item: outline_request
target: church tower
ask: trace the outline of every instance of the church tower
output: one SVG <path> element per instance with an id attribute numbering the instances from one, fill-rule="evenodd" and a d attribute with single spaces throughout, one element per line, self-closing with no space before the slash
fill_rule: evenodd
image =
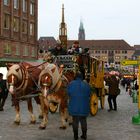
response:
<path id="1" fill-rule="evenodd" d="M 62 21 L 60 25 L 59 32 L 59 39 L 63 47 L 63 48 L 67 49 L 67 29 L 64 19 L 64 3 L 62 6 Z"/>
<path id="2" fill-rule="evenodd" d="M 82 21 L 80 21 L 80 25 L 79 29 L 78 40 L 85 40 L 85 32 Z"/>

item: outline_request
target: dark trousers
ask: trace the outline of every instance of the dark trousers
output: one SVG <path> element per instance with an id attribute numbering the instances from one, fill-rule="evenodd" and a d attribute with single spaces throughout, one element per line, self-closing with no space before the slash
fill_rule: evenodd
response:
<path id="1" fill-rule="evenodd" d="M 73 121 L 72 125 L 74 134 L 74 138 L 78 138 L 78 134 L 79 122 L 81 125 L 82 135 L 85 135 L 86 137 L 87 129 L 87 117 L 85 116 L 72 116 L 73 120 Z"/>
<path id="2" fill-rule="evenodd" d="M 110 110 L 111 109 L 117 110 L 117 106 L 116 99 L 117 95 L 108 95 L 108 101 Z M 112 106 L 112 100 L 113 101 L 114 109 Z"/>
<path id="3" fill-rule="evenodd" d="M 1 95 L 0 98 L 0 109 L 3 109 L 5 102 L 7 98 L 8 94 L 4 95 Z"/>

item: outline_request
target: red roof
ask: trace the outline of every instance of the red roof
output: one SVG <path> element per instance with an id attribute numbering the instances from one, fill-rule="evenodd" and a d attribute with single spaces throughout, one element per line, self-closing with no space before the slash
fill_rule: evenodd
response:
<path id="1" fill-rule="evenodd" d="M 79 43 L 82 48 L 86 48 L 100 50 L 134 50 L 134 47 L 131 47 L 128 43 L 123 40 L 79 40 Z M 68 48 L 72 46 L 72 44 L 77 40 L 68 40 Z"/>
<path id="2" fill-rule="evenodd" d="M 135 50 L 135 48 L 129 45 L 126 41 L 122 40 L 68 40 L 67 43 L 67 48 L 70 48 L 74 43 L 74 42 L 78 41 L 80 46 L 83 48 L 88 48 L 94 50 L 94 49 L 97 50 Z M 53 48 L 56 44 L 57 42 L 54 37 L 40 37 L 39 42 L 38 40 L 40 49 L 43 45 L 44 46 L 48 48 L 50 45 Z"/>

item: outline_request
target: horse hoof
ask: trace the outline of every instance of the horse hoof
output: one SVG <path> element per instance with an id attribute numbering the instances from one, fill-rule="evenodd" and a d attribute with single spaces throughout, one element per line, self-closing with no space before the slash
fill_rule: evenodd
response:
<path id="1" fill-rule="evenodd" d="M 59 129 L 61 129 L 65 130 L 66 128 L 66 126 L 60 126 Z"/>
<path id="2" fill-rule="evenodd" d="M 43 130 L 47 127 L 43 126 L 40 126 L 39 129 L 41 130 Z"/>
<path id="3" fill-rule="evenodd" d="M 14 124 L 19 125 L 20 123 L 21 122 L 14 121 Z"/>
<path id="4" fill-rule="evenodd" d="M 39 115 L 39 119 L 43 119 L 43 116 L 41 115 Z"/>
<path id="5" fill-rule="evenodd" d="M 35 121 L 30 121 L 30 124 L 35 124 L 37 122 Z"/>

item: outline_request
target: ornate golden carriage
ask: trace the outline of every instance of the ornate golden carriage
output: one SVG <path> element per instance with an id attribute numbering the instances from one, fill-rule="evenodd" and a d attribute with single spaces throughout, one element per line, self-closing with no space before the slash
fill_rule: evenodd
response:
<path id="1" fill-rule="evenodd" d="M 102 109 L 104 108 L 105 100 L 104 83 L 104 63 L 103 61 L 98 59 L 94 57 L 89 56 L 88 54 L 84 54 L 80 55 L 76 54 L 78 55 L 69 55 L 57 56 L 56 61 L 58 64 L 62 64 L 62 62 L 65 66 L 65 70 L 74 70 L 76 72 L 78 70 L 80 70 L 84 75 L 84 80 L 88 82 L 90 85 L 92 90 L 90 102 L 90 107 L 91 115 L 95 116 L 98 110 L 98 100 L 100 100 L 100 104 Z"/>
<path id="2" fill-rule="evenodd" d="M 90 57 L 90 78 L 89 83 L 92 89 L 90 104 L 91 112 L 92 115 L 96 115 L 96 114 L 98 110 L 98 99 L 100 100 L 100 104 L 102 109 L 104 108 L 105 100 L 104 79 L 104 62 L 101 60 L 97 59 L 93 57 Z"/>

